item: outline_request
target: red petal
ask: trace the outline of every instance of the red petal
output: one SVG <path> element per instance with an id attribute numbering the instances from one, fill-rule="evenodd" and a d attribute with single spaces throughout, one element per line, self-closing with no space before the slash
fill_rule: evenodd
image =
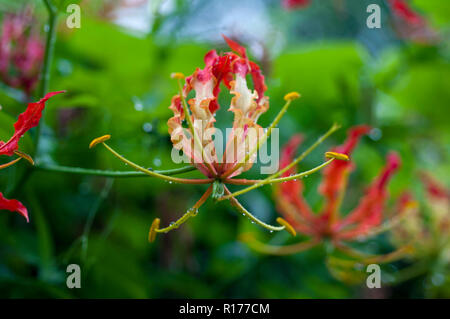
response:
<path id="1" fill-rule="evenodd" d="M 244 59 L 237 59 L 233 64 L 233 73 L 238 74 L 245 78 L 249 71 L 249 68 L 248 61 Z"/>
<path id="2" fill-rule="evenodd" d="M 66 91 L 50 92 L 43 98 L 39 101 L 34 103 L 29 103 L 26 111 L 19 115 L 18 120 L 14 125 L 15 131 L 14 135 L 6 143 L 0 140 L 0 155 L 6 155 L 11 156 L 15 153 L 13 152 L 18 149 L 18 143 L 20 138 L 30 129 L 38 125 L 40 119 L 42 115 L 42 111 L 45 106 L 45 102 L 50 98 L 55 95 L 65 92 Z"/>
<path id="3" fill-rule="evenodd" d="M 20 214 L 29 222 L 29 219 L 27 210 L 23 204 L 16 200 L 9 200 L 5 198 L 1 192 L 0 193 L 0 210 L 8 210 L 13 212 L 17 212 Z"/>
<path id="4" fill-rule="evenodd" d="M 359 125 L 351 128 L 348 132 L 348 137 L 345 143 L 342 145 L 336 148 L 334 151 L 348 155 L 350 155 L 353 151 L 362 136 L 369 133 L 370 129 L 371 129 L 370 126 L 364 125 Z"/>
<path id="5" fill-rule="evenodd" d="M 290 10 L 294 9 L 303 8 L 309 5 L 310 4 L 310 0 L 283 0 L 282 2 L 282 6 L 286 9 Z"/>
<path id="6" fill-rule="evenodd" d="M 217 101 L 217 98 L 220 92 L 220 83 L 223 81 L 226 86 L 230 89 L 230 82 L 232 81 L 233 77 L 231 73 L 231 65 L 233 61 L 238 57 L 233 54 L 226 54 L 222 56 L 217 56 L 212 63 L 212 73 L 216 79 L 216 83 L 212 93 L 216 96 L 216 99 L 212 101 L 209 106 L 211 113 L 215 113 L 219 109 L 219 105 Z M 206 62 L 206 56 L 205 59 Z"/>
<path id="7" fill-rule="evenodd" d="M 412 10 L 406 2 L 402 0 L 389 0 L 391 6 L 394 14 L 406 21 L 407 23 L 415 25 L 423 23 L 423 20 L 421 16 Z"/>

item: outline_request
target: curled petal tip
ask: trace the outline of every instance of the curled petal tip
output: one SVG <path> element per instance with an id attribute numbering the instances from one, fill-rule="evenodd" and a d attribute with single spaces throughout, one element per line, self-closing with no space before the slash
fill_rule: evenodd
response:
<path id="1" fill-rule="evenodd" d="M 150 243 L 154 242 L 156 238 L 157 232 L 158 229 L 160 224 L 160 220 L 159 218 L 155 218 L 154 221 L 153 221 L 149 231 L 148 240 Z"/>
<path id="2" fill-rule="evenodd" d="M 326 152 L 325 155 L 326 158 L 333 159 L 333 158 L 336 159 L 345 161 L 349 161 L 350 160 L 348 156 L 348 155 L 342 153 L 332 152 Z"/>
<path id="3" fill-rule="evenodd" d="M 174 72 L 172 73 L 171 74 L 171 78 L 174 79 L 184 79 L 185 77 L 185 75 L 183 73 L 179 72 Z"/>
<path id="4" fill-rule="evenodd" d="M 34 165 L 34 161 L 31 156 L 23 152 L 17 150 L 13 152 L 15 153 L 15 154 L 20 157 L 26 160 L 32 165 Z"/>
<path id="5" fill-rule="evenodd" d="M 103 136 L 96 138 L 93 140 L 91 142 L 89 146 L 90 149 L 96 146 L 97 144 L 102 143 L 110 139 L 111 137 L 111 135 L 103 135 Z"/>
<path id="6" fill-rule="evenodd" d="M 288 101 L 292 101 L 301 97 L 301 95 L 297 92 L 291 92 L 289 93 L 284 96 L 284 100 Z"/>
<path id="7" fill-rule="evenodd" d="M 293 236 L 295 237 L 296 236 L 296 232 L 294 228 L 293 228 L 291 224 L 290 224 L 284 219 L 280 217 L 279 216 L 276 220 L 279 224 L 285 227 L 285 230 Z"/>

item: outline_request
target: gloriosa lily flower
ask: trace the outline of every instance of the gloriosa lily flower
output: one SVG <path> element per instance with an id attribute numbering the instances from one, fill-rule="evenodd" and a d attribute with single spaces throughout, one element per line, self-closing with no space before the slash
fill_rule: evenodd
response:
<path id="1" fill-rule="evenodd" d="M 42 112 L 48 99 L 55 95 L 64 92 L 60 91 L 58 92 L 53 92 L 49 93 L 43 98 L 37 102 L 28 104 L 27 109 L 23 113 L 19 115 L 18 119 L 14 126 L 15 131 L 11 138 L 6 142 L 0 140 L 0 156 L 18 156 L 14 160 L 0 165 L 0 170 L 12 166 L 23 158 L 30 162 L 33 166 L 34 163 L 31 157 L 27 154 L 19 151 L 19 139 L 29 130 L 38 125 L 39 122 L 42 115 Z M 0 210 L 7 210 L 17 212 L 23 216 L 29 221 L 27 210 L 23 204 L 16 200 L 9 200 L 4 197 L 2 193 L 0 193 Z"/>
<path id="2" fill-rule="evenodd" d="M 399 167 L 401 159 L 394 153 L 390 153 L 387 157 L 387 164 L 378 176 L 371 184 L 355 209 L 344 216 L 340 214 L 339 209 L 343 199 L 349 175 L 354 168 L 352 161 L 335 161 L 323 170 L 323 180 L 319 190 L 325 201 L 320 213 L 314 213 L 302 195 L 303 186 L 301 180 L 293 180 L 274 186 L 274 193 L 278 209 L 296 231 L 310 238 L 309 240 L 288 246 L 274 246 L 266 245 L 255 240 L 250 234 L 242 237 L 253 249 L 261 252 L 280 255 L 298 253 L 322 243 L 329 243 L 339 251 L 347 256 L 360 259 L 367 263 L 391 261 L 410 251 L 410 246 L 406 246 L 390 254 L 381 256 L 366 255 L 350 247 L 346 243 L 367 238 L 387 230 L 397 224 L 404 215 L 404 213 L 394 216 L 387 223 L 383 223 L 383 212 L 385 202 L 388 196 L 386 189 L 389 180 Z M 367 134 L 370 130 L 369 126 L 361 125 L 349 130 L 346 142 L 332 150 L 349 156 L 352 152 L 362 135 Z M 302 140 L 301 135 L 295 135 L 283 149 L 281 160 L 281 167 L 285 166 L 290 162 Z M 291 168 L 283 174 L 287 176 L 295 173 L 295 169 Z"/>
<path id="3" fill-rule="evenodd" d="M 44 43 L 39 34 L 38 28 L 34 27 L 35 23 L 32 17 L 30 7 L 18 14 L 6 14 L 1 27 L 0 44 L 0 79 L 6 84 L 12 87 L 24 90 L 28 96 L 34 88 L 38 80 L 41 67 L 43 61 L 45 48 Z"/>
<path id="4" fill-rule="evenodd" d="M 174 116 L 168 120 L 169 133 L 174 147 L 183 152 L 206 178 L 202 179 L 185 179 L 160 174 L 142 167 L 123 157 L 104 142 L 111 137 L 106 135 L 93 140 L 90 146 L 91 148 L 100 143 L 104 145 L 112 154 L 128 165 L 150 176 L 157 177 L 171 182 L 189 184 L 206 184 L 210 185 L 199 201 L 179 219 L 166 228 L 159 228 L 160 219 L 156 218 L 151 225 L 149 233 L 149 242 L 154 241 L 158 233 L 165 233 L 178 227 L 191 217 L 196 215 L 200 207 L 210 195 L 217 201 L 229 199 L 233 207 L 254 222 L 271 231 L 286 230 L 295 235 L 293 228 L 282 218 L 276 219 L 280 226 L 272 226 L 260 220 L 245 209 L 234 197 L 257 187 L 271 183 L 276 183 L 301 177 L 319 170 L 329 164 L 338 156 L 331 154 L 326 162 L 308 171 L 291 176 L 279 178 L 281 171 L 263 180 L 236 179 L 235 177 L 251 168 L 259 148 L 269 137 L 273 129 L 287 110 L 293 100 L 301 96 L 295 92 L 285 95 L 285 104 L 269 127 L 265 130 L 257 124 L 258 117 L 269 109 L 269 99 L 264 95 L 266 88 L 264 78 L 258 65 L 248 59 L 245 48 L 224 36 L 225 40 L 234 52 L 227 52 L 220 55 L 213 49 L 205 55 L 205 67 L 196 71 L 186 78 L 180 73 L 173 73 L 171 77 L 178 80 L 179 94 L 175 95 L 169 108 L 173 111 Z M 229 110 L 234 113 L 233 128 L 221 161 L 219 159 L 211 135 L 214 131 L 215 114 L 220 109 L 218 98 L 222 82 L 233 96 Z M 321 142 L 338 128 L 335 124 L 326 134 L 294 161 L 293 166 L 301 160 Z M 252 185 L 246 189 L 231 194 L 225 184 Z M 254 91 L 250 90 L 247 85 L 247 76 L 252 77 Z M 195 91 L 195 97 L 187 101 L 186 98 L 191 91 Z M 188 129 L 183 128 L 183 122 L 188 123 Z M 248 134 L 251 128 L 256 134 Z"/>
<path id="5" fill-rule="evenodd" d="M 391 235 L 393 243 L 398 246 L 404 245 L 407 242 L 412 242 L 415 248 L 412 258 L 423 260 L 432 257 L 442 258 L 447 266 L 450 264 L 450 190 L 444 187 L 427 173 L 421 173 L 420 176 L 426 192 L 426 202 L 421 212 L 416 204 L 416 209 L 408 215 L 408 219 L 396 226 Z M 398 210 L 401 211 L 407 206 L 416 202 L 411 194 L 405 192 L 399 201 Z"/>

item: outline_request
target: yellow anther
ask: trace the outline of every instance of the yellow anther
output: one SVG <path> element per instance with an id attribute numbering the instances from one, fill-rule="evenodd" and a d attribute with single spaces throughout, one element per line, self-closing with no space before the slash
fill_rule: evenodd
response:
<path id="1" fill-rule="evenodd" d="M 184 79 L 185 77 L 185 75 L 183 73 L 179 72 L 174 72 L 172 73 L 171 74 L 171 78 L 174 79 Z"/>
<path id="2" fill-rule="evenodd" d="M 89 146 L 90 149 L 96 146 L 97 144 L 102 143 L 110 139 L 111 137 L 111 135 L 103 135 L 103 136 L 96 138 L 93 140 L 92 141 Z"/>
<path id="3" fill-rule="evenodd" d="M 34 161 L 31 157 L 31 156 L 23 152 L 17 150 L 13 152 L 15 153 L 15 154 L 20 157 L 26 160 L 32 165 L 34 165 Z"/>
<path id="4" fill-rule="evenodd" d="M 289 93 L 284 96 L 284 100 L 289 101 L 291 101 L 299 98 L 302 96 L 297 92 L 291 92 Z"/>
<path id="5" fill-rule="evenodd" d="M 350 160 L 348 156 L 348 155 L 342 153 L 332 152 L 326 152 L 325 155 L 326 158 L 332 159 L 332 158 L 345 161 L 349 161 Z"/>
<path id="6" fill-rule="evenodd" d="M 153 221 L 149 231 L 148 240 L 150 243 L 155 241 L 154 240 L 156 239 L 157 231 L 159 227 L 160 223 L 160 219 L 159 218 L 155 218 L 155 220 Z"/>
<path id="7" fill-rule="evenodd" d="M 279 216 L 276 220 L 280 225 L 284 226 L 286 231 L 290 233 L 291 235 L 295 237 L 296 236 L 296 232 L 294 228 L 293 228 L 291 224 L 290 224 L 284 219 L 280 217 Z"/>

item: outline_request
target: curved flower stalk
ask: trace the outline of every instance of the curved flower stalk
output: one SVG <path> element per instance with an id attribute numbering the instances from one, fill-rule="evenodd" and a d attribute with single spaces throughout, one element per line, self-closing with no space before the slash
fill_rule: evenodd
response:
<path id="1" fill-rule="evenodd" d="M 125 158 L 105 143 L 111 136 L 107 135 L 93 140 L 90 147 L 101 144 L 122 162 L 145 174 L 171 182 L 187 184 L 209 184 L 208 188 L 199 201 L 179 219 L 166 227 L 160 229 L 160 221 L 157 217 L 150 226 L 149 241 L 154 241 L 158 233 L 165 233 L 177 228 L 190 218 L 197 215 L 199 209 L 209 196 L 217 200 L 229 199 L 232 207 L 255 223 L 271 231 L 286 230 L 295 235 L 293 228 L 282 217 L 277 220 L 280 225 L 270 225 L 260 220 L 245 209 L 228 189 L 225 184 L 261 186 L 270 183 L 276 183 L 297 178 L 317 171 L 329 164 L 337 157 L 333 155 L 324 163 L 308 171 L 287 177 L 278 178 L 282 172 L 270 176 L 263 180 L 236 179 L 235 177 L 250 169 L 255 161 L 258 149 L 269 137 L 271 133 L 287 110 L 292 101 L 300 97 L 295 91 L 285 96 L 285 104 L 266 131 L 257 123 L 258 117 L 269 109 L 269 99 L 264 95 L 266 88 L 264 77 L 258 65 L 248 59 L 245 48 L 224 36 L 233 52 L 227 52 L 220 55 L 213 49 L 205 55 L 205 68 L 196 70 L 191 76 L 185 77 L 180 73 L 173 73 L 171 78 L 178 79 L 179 93 L 173 97 L 170 107 L 174 114 L 168 121 L 168 129 L 174 148 L 183 152 L 193 166 L 206 177 L 202 179 L 189 179 L 172 177 L 149 170 Z M 234 115 L 233 127 L 228 138 L 226 149 L 220 159 L 212 139 L 216 113 L 220 108 L 218 99 L 222 83 L 233 96 L 229 109 Z M 321 142 L 339 128 L 334 125 L 330 130 L 294 161 L 299 162 Z M 248 88 L 247 78 L 252 78 L 254 91 Z M 193 91 L 195 96 L 187 101 L 188 94 Z M 183 127 L 183 123 L 187 123 L 188 129 Z M 248 133 L 252 129 L 256 134 Z M 246 188 L 241 193 L 251 190 Z"/>
<path id="2" fill-rule="evenodd" d="M 421 172 L 420 177 L 426 193 L 426 201 L 420 208 L 415 204 L 415 210 L 409 214 L 407 219 L 402 223 L 396 226 L 391 233 L 391 240 L 395 246 L 400 246 L 410 242 L 414 245 L 414 253 L 409 257 L 415 263 L 408 268 L 400 270 L 397 280 L 405 280 L 431 270 L 445 270 L 448 274 L 450 269 L 450 191 L 438 182 L 427 173 Z M 405 192 L 398 202 L 398 211 L 400 212 L 413 203 L 416 203 L 412 195 Z"/>
<path id="3" fill-rule="evenodd" d="M 350 263 L 355 264 L 356 260 L 361 263 L 388 262 L 400 257 L 410 250 L 409 246 L 401 247 L 398 251 L 382 256 L 367 255 L 356 250 L 346 244 L 350 242 L 360 240 L 373 236 L 389 229 L 399 222 L 405 212 L 392 217 L 383 224 L 383 212 L 385 202 L 388 196 L 386 190 L 388 182 L 400 165 L 400 158 L 394 153 L 390 153 L 387 157 L 387 164 L 367 189 L 365 195 L 360 200 L 358 205 L 349 213 L 344 216 L 340 214 L 339 209 L 343 199 L 349 175 L 354 168 L 354 164 L 350 161 L 335 161 L 323 170 L 323 180 L 319 188 L 319 192 L 324 198 L 324 203 L 320 213 L 315 213 L 302 196 L 303 186 L 301 180 L 293 180 L 274 186 L 274 194 L 278 209 L 286 220 L 293 226 L 296 231 L 308 237 L 307 241 L 289 246 L 272 246 L 261 243 L 248 234 L 243 238 L 252 248 L 260 252 L 281 255 L 297 253 L 318 245 L 322 243 L 329 243 L 337 251 L 346 258 L 355 259 Z M 360 138 L 370 130 L 369 126 L 361 125 L 349 129 L 347 141 L 342 145 L 337 147 L 332 151 L 350 156 Z M 301 135 L 295 135 L 284 148 L 281 157 L 281 167 L 287 167 L 302 140 Z M 295 169 L 291 168 L 282 175 L 287 176 L 295 173 Z M 333 260 L 341 262 L 341 258 Z"/>
<path id="4" fill-rule="evenodd" d="M 39 33 L 39 29 L 35 27 L 36 24 L 32 17 L 30 7 L 25 10 L 17 14 L 7 13 L 4 18 L 1 26 L 0 45 L 0 78 L 3 82 L 11 87 L 21 89 L 29 96 L 39 79 L 39 74 L 44 58 L 45 47 L 44 42 Z"/>
<path id="5" fill-rule="evenodd" d="M 34 165 L 33 159 L 27 154 L 19 151 L 19 141 L 26 132 L 32 128 L 37 126 L 41 118 L 43 110 L 48 99 L 57 94 L 63 93 L 63 91 L 53 92 L 47 94 L 47 95 L 37 102 L 29 103 L 25 112 L 19 115 L 18 119 L 14 126 L 15 131 L 11 138 L 5 142 L 0 140 L 0 156 L 7 156 L 9 157 L 16 156 L 16 158 L 4 164 L 0 164 L 0 170 L 12 166 L 22 159 L 26 159 L 30 164 Z M 23 216 L 29 221 L 27 209 L 25 208 L 23 204 L 16 200 L 9 200 L 4 197 L 2 193 L 0 193 L 0 210 L 8 210 L 17 212 Z"/>

